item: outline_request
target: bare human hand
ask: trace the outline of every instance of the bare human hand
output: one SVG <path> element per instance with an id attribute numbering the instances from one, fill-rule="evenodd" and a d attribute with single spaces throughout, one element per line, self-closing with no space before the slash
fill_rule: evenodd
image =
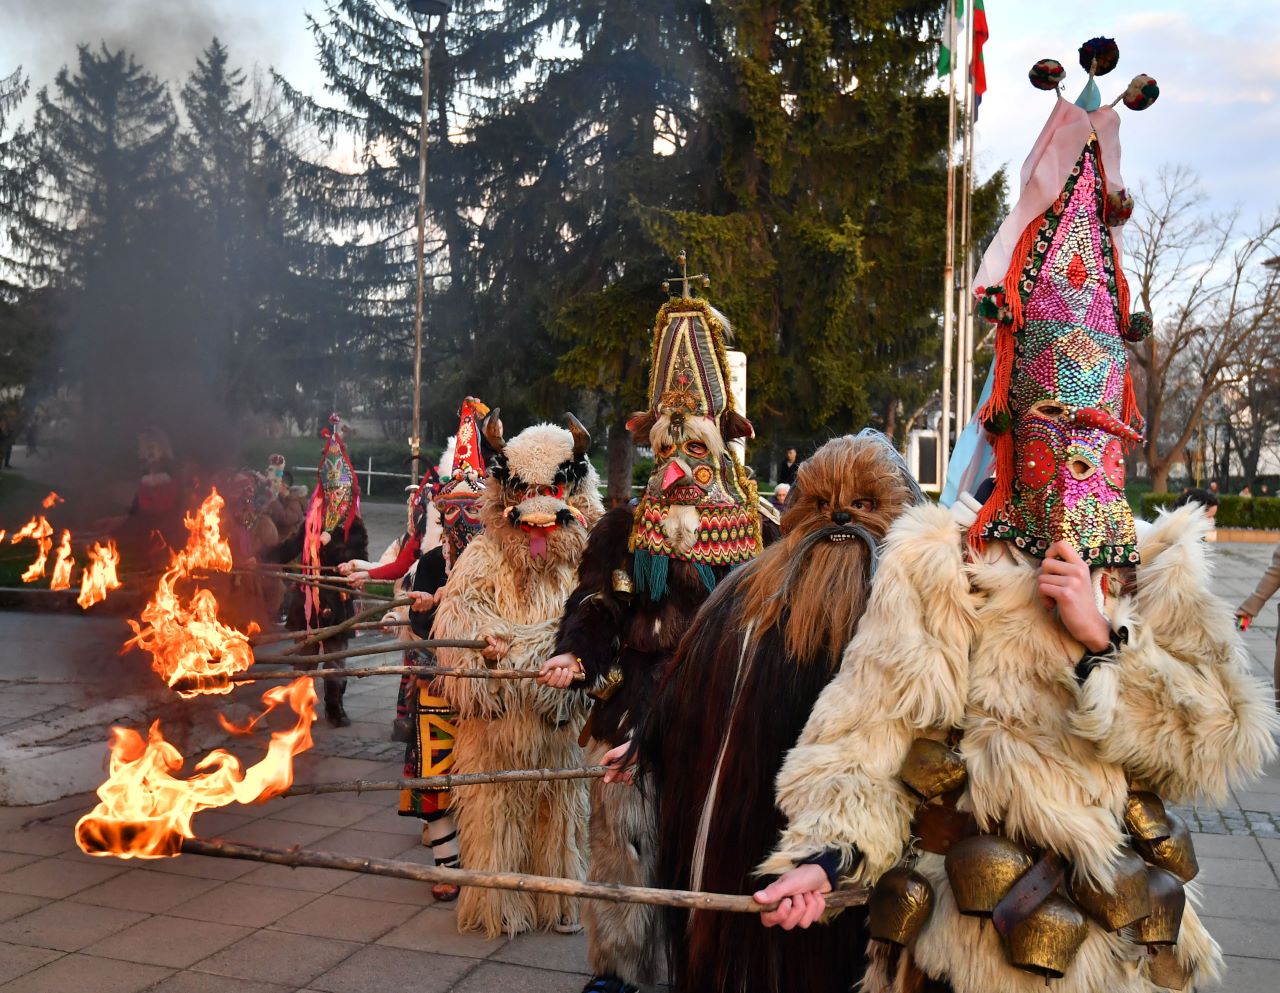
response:
<path id="1" fill-rule="evenodd" d="M 536 680 L 539 684 L 558 689 L 568 689 L 574 681 L 576 675 L 582 673 L 582 666 L 576 656 L 569 652 L 565 652 L 552 657 L 543 664 Z"/>
<path id="2" fill-rule="evenodd" d="M 356 589 L 362 589 L 370 577 L 368 571 L 352 571 L 345 575 L 347 582 Z"/>
<path id="3" fill-rule="evenodd" d="M 343 576 L 347 576 L 358 569 L 356 560 L 351 560 L 339 564 L 336 568 L 338 573 Z"/>
<path id="4" fill-rule="evenodd" d="M 605 753 L 601 763 L 609 768 L 603 776 L 604 783 L 611 783 L 618 782 L 626 784 L 633 784 L 634 780 L 635 764 L 639 756 L 632 750 L 630 742 L 624 742 Z"/>
<path id="5" fill-rule="evenodd" d="M 497 661 L 505 657 L 510 652 L 510 645 L 508 641 L 491 635 L 487 635 L 483 637 L 486 642 L 486 647 L 481 650 L 482 657 L 488 661 Z"/>
<path id="6" fill-rule="evenodd" d="M 405 594 L 413 601 L 410 605 L 410 611 L 417 613 L 426 613 L 436 608 L 442 598 L 444 588 L 442 587 L 433 593 L 411 591 Z"/>
<path id="7" fill-rule="evenodd" d="M 1065 541 L 1054 542 L 1047 552 L 1039 574 L 1038 591 L 1046 610 L 1052 610 L 1056 606 L 1059 617 L 1067 631 L 1090 652 L 1099 653 L 1105 651 L 1110 644 L 1111 631 L 1109 623 L 1096 604 L 1089 568 L 1074 547 Z"/>
<path id="8" fill-rule="evenodd" d="M 775 910 L 761 912 L 761 922 L 766 927 L 780 926 L 785 930 L 791 930 L 797 927 L 807 928 L 817 921 L 826 909 L 825 894 L 831 890 L 830 882 L 825 871 L 819 865 L 805 864 L 789 870 L 768 886 L 752 895 L 756 902 L 764 906 L 777 903 Z"/>

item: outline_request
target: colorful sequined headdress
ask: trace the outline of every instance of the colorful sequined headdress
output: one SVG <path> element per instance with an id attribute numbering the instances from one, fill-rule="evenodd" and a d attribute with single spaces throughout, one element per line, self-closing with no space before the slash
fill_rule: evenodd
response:
<path id="1" fill-rule="evenodd" d="M 1091 566 L 1130 565 L 1138 561 L 1133 515 L 1124 493 L 1126 450 L 1141 440 L 1142 425 L 1128 369 L 1125 342 L 1140 340 L 1152 329 L 1149 314 L 1128 314 L 1129 290 L 1121 264 L 1119 229 L 1133 208 L 1119 179 L 1118 117 L 1111 107 L 1098 109 L 1093 78 L 1114 65 L 1119 53 L 1110 39 L 1094 39 L 1080 50 L 1091 71 L 1089 84 L 1076 105 L 1059 99 L 1024 170 L 1022 198 L 985 256 L 979 279 L 1004 277 L 999 283 L 977 287 L 977 312 L 996 324 L 996 355 L 989 396 L 978 414 L 994 454 L 995 487 L 971 530 L 972 541 L 1003 540 L 1039 558 L 1057 541 L 1069 542 Z"/>
<path id="2" fill-rule="evenodd" d="M 313 504 L 318 500 L 323 508 L 323 530 L 331 532 L 342 526 L 344 539 L 348 536 L 352 522 L 359 514 L 359 482 L 342 437 L 341 416 L 335 413 L 330 418 L 330 427 L 323 431 L 324 445 L 317 471 L 318 483 L 312 499 Z"/>
<path id="3" fill-rule="evenodd" d="M 730 567 L 752 559 L 762 545 L 756 487 L 727 441 L 752 435 L 751 423 L 736 409 L 729 385 L 729 369 L 725 346 L 727 320 L 704 301 L 687 295 L 669 300 L 658 312 L 653 341 L 649 410 L 635 414 L 627 424 L 637 444 L 649 445 L 654 451 L 654 467 L 637 507 L 630 543 L 636 589 L 656 600 L 665 595 L 669 559 L 694 562 L 709 589 L 716 585 L 715 567 Z"/>
<path id="4" fill-rule="evenodd" d="M 466 397 L 459 411 L 459 425 L 455 438 L 448 478 L 441 484 L 432 501 L 440 513 L 446 548 L 451 561 L 456 561 L 471 539 L 482 530 L 477 503 L 488 476 L 485 457 L 482 448 L 482 421 L 489 412 L 489 407 L 475 397 Z"/>

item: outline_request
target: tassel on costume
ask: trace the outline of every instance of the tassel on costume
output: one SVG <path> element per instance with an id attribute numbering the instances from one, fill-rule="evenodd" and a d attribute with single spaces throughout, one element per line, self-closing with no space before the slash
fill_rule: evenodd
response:
<path id="1" fill-rule="evenodd" d="M 634 554 L 633 566 L 637 592 L 645 594 L 654 602 L 661 600 L 667 593 L 668 585 L 669 559 L 663 555 L 654 555 L 644 549 L 637 549 Z"/>

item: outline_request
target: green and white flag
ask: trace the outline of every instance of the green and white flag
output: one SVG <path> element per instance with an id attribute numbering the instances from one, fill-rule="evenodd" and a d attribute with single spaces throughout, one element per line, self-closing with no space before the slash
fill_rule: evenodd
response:
<path id="1" fill-rule="evenodd" d="M 963 32 L 964 16 L 964 0 L 952 0 L 951 7 L 951 16 L 947 19 L 940 45 L 938 68 L 938 78 L 946 77 L 952 70 L 954 62 L 954 56 L 961 36 Z"/>

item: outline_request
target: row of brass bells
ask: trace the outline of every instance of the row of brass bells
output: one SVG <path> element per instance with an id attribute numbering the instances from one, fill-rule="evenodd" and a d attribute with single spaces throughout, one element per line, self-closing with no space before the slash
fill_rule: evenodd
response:
<path id="1" fill-rule="evenodd" d="M 1152 910 L 1147 876 L 1148 872 L 1145 860 L 1131 849 L 1126 847 L 1121 849 L 1116 865 L 1115 883 L 1109 892 L 1080 881 L 1072 881 L 1070 888 L 1072 898 L 1086 913 L 1110 932 L 1114 932 L 1148 916 Z"/>
<path id="2" fill-rule="evenodd" d="M 871 892 L 868 902 L 870 938 L 905 947 L 918 935 L 930 918 L 934 904 L 933 890 L 927 879 L 919 873 L 904 866 L 897 866 L 882 875 Z"/>
<path id="3" fill-rule="evenodd" d="M 1049 978 L 1062 978 L 1089 933 L 1089 924 L 1084 914 L 1068 899 L 1056 893 L 1050 895 L 1037 909 L 1012 927 L 1004 940 L 1008 961 L 1017 968 Z"/>
<path id="4" fill-rule="evenodd" d="M 1171 830 L 1169 816 L 1160 797 L 1153 793 L 1144 791 L 1134 791 L 1127 796 L 1124 818 L 1125 825 L 1129 833 L 1136 842 L 1155 842 L 1169 837 Z"/>
<path id="5" fill-rule="evenodd" d="M 926 801 L 962 787 L 966 783 L 967 773 L 963 761 L 959 755 L 944 742 L 926 738 L 918 738 L 913 741 L 900 769 L 899 776 L 907 787 Z"/>
<path id="6" fill-rule="evenodd" d="M 1165 837 L 1155 840 L 1137 841 L 1137 846 L 1142 855 L 1151 863 L 1169 871 L 1185 882 L 1190 882 L 1200 872 L 1190 831 L 1184 820 L 1175 814 L 1167 813 L 1169 832 Z"/>
<path id="7" fill-rule="evenodd" d="M 1035 864 L 1031 854 L 1022 846 L 1008 839 L 995 835 L 975 835 L 954 844 L 946 856 L 945 868 L 957 908 L 966 915 L 990 917 L 997 905 L 1015 884 Z"/>
<path id="8" fill-rule="evenodd" d="M 1156 866 L 1148 868 L 1147 878 L 1151 912 L 1132 926 L 1132 936 L 1135 943 L 1153 946 L 1167 945 L 1171 946 L 1177 943 L 1186 902 L 1186 896 L 1181 880 L 1171 872 Z"/>
<path id="9" fill-rule="evenodd" d="M 1146 961 L 1146 971 L 1148 979 L 1157 986 L 1172 990 L 1184 990 L 1190 982 L 1191 976 L 1178 960 L 1176 949 L 1171 946 L 1161 946 Z"/>

